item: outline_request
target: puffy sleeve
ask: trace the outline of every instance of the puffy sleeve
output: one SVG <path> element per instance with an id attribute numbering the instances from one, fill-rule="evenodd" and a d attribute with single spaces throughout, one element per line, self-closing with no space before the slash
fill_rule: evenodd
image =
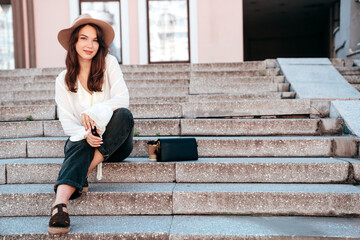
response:
<path id="1" fill-rule="evenodd" d="M 112 116 L 114 110 L 121 108 L 129 108 L 129 93 L 123 77 L 123 74 L 117 61 L 115 57 L 108 54 L 106 58 L 105 80 L 109 81 L 110 85 L 110 98 L 102 102 L 94 104 L 92 107 L 84 111 L 83 112 L 92 118 L 96 123 L 99 130 L 103 133 L 106 129 L 106 127 Z"/>
<path id="2" fill-rule="evenodd" d="M 85 128 L 79 120 L 75 115 L 73 109 L 73 105 L 70 93 L 65 86 L 65 82 L 64 81 L 66 70 L 59 74 L 56 80 L 55 93 L 55 99 L 57 106 L 58 116 L 64 131 L 65 135 L 71 136 L 70 141 L 78 141 L 84 139 L 87 135 L 89 131 L 85 131 Z"/>

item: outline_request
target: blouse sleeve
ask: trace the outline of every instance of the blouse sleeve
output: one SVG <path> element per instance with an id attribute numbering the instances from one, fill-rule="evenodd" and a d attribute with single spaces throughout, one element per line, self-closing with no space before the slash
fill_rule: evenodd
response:
<path id="1" fill-rule="evenodd" d="M 55 99 L 57 106 L 58 116 L 64 131 L 65 135 L 71 136 L 70 141 L 78 141 L 84 139 L 87 135 L 89 131 L 85 131 L 85 128 L 72 112 L 72 105 L 69 91 L 65 87 L 64 83 L 64 79 L 65 71 L 59 74 L 56 80 L 55 93 Z"/>
<path id="2" fill-rule="evenodd" d="M 107 78 L 110 83 L 110 98 L 100 103 L 97 103 L 92 107 L 88 109 L 83 112 L 92 118 L 96 123 L 99 130 L 103 133 L 106 129 L 106 127 L 112 116 L 114 110 L 121 108 L 129 108 L 129 93 L 123 77 L 123 74 L 117 61 L 115 57 L 108 55 L 106 61 L 107 66 L 106 67 L 105 74 Z"/>

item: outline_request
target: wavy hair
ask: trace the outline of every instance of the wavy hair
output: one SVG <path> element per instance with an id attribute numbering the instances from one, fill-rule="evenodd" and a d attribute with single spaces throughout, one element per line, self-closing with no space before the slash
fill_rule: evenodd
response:
<path id="1" fill-rule="evenodd" d="M 103 36 L 103 32 L 101 28 L 96 25 L 91 23 L 87 23 L 76 28 L 72 33 L 69 42 L 69 48 L 67 54 L 65 63 L 66 63 L 67 72 L 65 76 L 65 82 L 69 90 L 76 93 L 78 89 L 77 88 L 76 80 L 80 70 L 80 66 L 78 60 L 78 54 L 76 51 L 75 45 L 78 40 L 80 31 L 84 26 L 89 25 L 95 28 L 97 33 L 97 39 L 99 43 L 99 47 L 97 53 L 92 59 L 90 73 L 88 77 L 87 86 L 90 91 L 98 92 L 102 91 L 103 78 L 105 69 L 105 58 L 108 52 L 109 47 L 105 42 Z"/>

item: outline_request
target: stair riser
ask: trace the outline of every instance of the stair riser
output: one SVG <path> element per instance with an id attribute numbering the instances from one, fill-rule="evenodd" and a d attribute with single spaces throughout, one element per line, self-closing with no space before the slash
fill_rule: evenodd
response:
<path id="1" fill-rule="evenodd" d="M 174 194 L 173 192 L 152 193 L 140 192 L 128 193 L 124 192 L 116 193 L 94 193 L 90 192 L 78 199 L 73 201 L 69 206 L 69 211 L 73 215 L 141 215 L 201 214 L 262 215 L 288 215 L 315 216 L 347 216 L 360 215 L 360 211 L 358 207 L 360 203 L 360 194 L 352 193 L 347 194 L 325 193 L 251 192 L 179 192 L 175 190 Z M 31 194 L 1 194 L 0 199 L 4 204 L 0 208 L 0 216 L 48 216 L 49 212 L 49 207 L 54 200 L 54 193 L 33 193 Z"/>
<path id="2" fill-rule="evenodd" d="M 170 183 L 175 182 L 200 183 L 265 183 L 345 183 L 349 174 L 349 164 L 346 162 L 318 163 L 314 162 L 280 163 L 239 163 L 234 160 L 234 162 L 220 163 L 178 162 L 156 163 L 148 162 L 136 163 L 131 161 L 119 164 L 117 163 L 103 163 L 103 179 L 99 182 L 95 177 L 96 173 L 94 170 L 89 177 L 89 182 L 137 183 L 148 182 L 166 182 Z M 27 164 L 0 164 L 0 184 L 25 184 L 34 183 L 43 184 L 47 183 L 52 184 L 56 181 L 61 165 L 62 160 L 59 159 L 58 163 L 46 164 L 37 163 Z M 360 174 L 360 169 L 355 169 L 356 174 Z"/>
<path id="3" fill-rule="evenodd" d="M 151 120 L 143 119 L 135 119 L 135 136 L 176 136 L 180 135 L 185 136 L 263 136 L 290 135 L 305 135 L 309 136 L 314 135 L 338 135 L 342 132 L 343 124 L 342 120 L 304 120 L 298 119 L 294 120 L 290 119 L 285 120 L 267 119 L 247 119 L 243 120 L 239 119 L 213 120 L 175 119 L 164 120 L 158 119 Z M 60 121 L 28 121 L 26 122 L 4 122 L 0 123 L 0 128 L 3 129 L 0 133 L 0 139 L 34 137 L 65 137 Z"/>
<path id="4" fill-rule="evenodd" d="M 244 76 L 251 77 L 255 77 L 278 76 L 280 73 L 280 69 L 268 69 L 264 70 L 254 70 L 234 71 L 199 71 L 191 72 L 191 77 L 197 77 L 202 78 L 206 77 L 213 78 L 226 78 L 241 77 L 239 76 L 246 77 Z"/>
<path id="5" fill-rule="evenodd" d="M 0 121 L 23 121 L 27 120 L 27 118 L 31 116 L 33 120 L 51 120 L 55 119 L 56 106 L 54 105 L 48 105 L 44 106 L 32 106 L 24 107 L 26 106 L 8 107 L 0 107 Z"/>
<path id="6" fill-rule="evenodd" d="M 221 78 L 199 77 L 191 77 L 190 82 L 192 84 L 201 84 L 205 85 L 209 84 L 214 85 L 224 85 L 224 83 L 229 84 L 234 84 L 255 83 L 259 84 L 270 83 L 284 83 L 285 79 L 284 76 L 270 76 L 268 77 L 236 77 L 232 78 L 226 77 Z"/>
<path id="7" fill-rule="evenodd" d="M 275 84 L 269 83 L 270 84 L 263 83 L 265 84 L 250 84 L 228 85 L 223 86 L 201 85 L 190 85 L 190 94 L 204 94 L 225 93 L 253 93 L 272 92 L 276 92 L 289 91 L 289 84 Z"/>
<path id="8" fill-rule="evenodd" d="M 175 214 L 230 214 L 253 215 L 294 215 L 317 216 L 335 216 L 360 215 L 359 205 L 360 203 L 360 194 L 344 194 L 322 193 L 273 193 L 269 192 L 261 193 L 254 192 L 232 193 L 213 193 L 191 192 L 175 192 L 173 202 L 174 206 L 173 210 Z"/>
<path id="9" fill-rule="evenodd" d="M 147 87 L 145 88 L 129 88 L 129 92 L 130 96 L 135 97 L 145 97 L 164 96 L 175 96 L 173 95 L 180 96 L 185 96 L 189 94 L 189 90 L 188 87 L 160 87 L 162 88 L 156 87 Z"/>
<path id="10" fill-rule="evenodd" d="M 170 192 L 151 193 L 143 192 L 138 192 L 130 193 L 123 192 L 119 193 L 89 193 L 74 201 L 69 206 L 69 211 L 73 215 L 168 215 L 172 213 L 172 193 Z M 4 194 L 0 195 L 0 202 L 4 203 L 0 208 L 0 216 L 48 216 L 52 202 L 54 202 L 54 193 L 33 193 L 31 194 Z M 26 210 L 24 206 L 31 206 Z"/>
<path id="11" fill-rule="evenodd" d="M 279 138 L 277 139 L 270 138 L 254 139 L 249 138 L 237 139 L 201 139 L 197 138 L 199 157 L 330 157 L 334 156 L 345 157 L 352 157 L 357 156 L 358 152 L 357 141 L 353 139 L 348 139 L 344 138 L 338 139 L 324 138 L 302 138 L 294 139 L 290 138 L 284 139 Z M 64 157 L 63 148 L 67 138 L 56 140 L 47 139 L 41 140 L 17 140 L 13 141 L 9 140 L 4 141 L 0 141 L 0 154 L 1 158 L 21 158 L 28 157 L 32 158 L 53 157 Z M 147 141 L 158 139 L 156 138 L 134 139 L 134 148 L 130 156 L 135 157 L 148 157 L 147 148 Z"/>

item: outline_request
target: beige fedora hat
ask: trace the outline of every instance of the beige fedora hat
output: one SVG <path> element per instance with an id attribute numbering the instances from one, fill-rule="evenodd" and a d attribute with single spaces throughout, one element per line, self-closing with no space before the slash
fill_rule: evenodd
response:
<path id="1" fill-rule="evenodd" d="M 106 43 L 109 47 L 112 42 L 114 38 L 115 33 L 112 27 L 109 23 L 93 18 L 92 18 L 90 14 L 84 13 L 75 19 L 71 27 L 70 28 L 62 29 L 58 34 L 58 40 L 63 47 L 67 50 L 68 50 L 68 48 L 70 37 L 72 33 L 77 27 L 88 23 L 92 23 L 95 24 L 101 28 L 103 32 L 105 44 Z"/>

